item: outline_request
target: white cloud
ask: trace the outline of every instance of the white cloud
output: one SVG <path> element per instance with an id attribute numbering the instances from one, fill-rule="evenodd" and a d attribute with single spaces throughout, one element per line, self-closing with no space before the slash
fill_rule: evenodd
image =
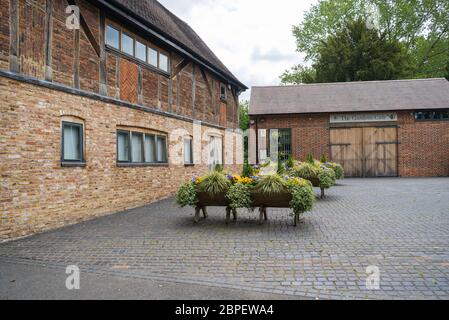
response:
<path id="1" fill-rule="evenodd" d="M 203 0 L 159 0 L 164 6 L 186 22 L 191 26 L 229 69 L 244 83 L 249 87 L 259 85 L 278 85 L 280 75 L 287 69 L 294 65 L 302 62 L 303 58 L 296 50 L 295 40 L 292 34 L 292 26 L 299 24 L 305 12 L 318 0 L 281 0 L 277 1 L 261 0 Z M 246 93 L 242 94 L 241 99 L 249 99 L 249 89 Z"/>

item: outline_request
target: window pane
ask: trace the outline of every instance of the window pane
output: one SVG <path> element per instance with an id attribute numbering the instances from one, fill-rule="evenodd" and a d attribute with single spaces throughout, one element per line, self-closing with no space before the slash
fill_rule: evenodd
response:
<path id="1" fill-rule="evenodd" d="M 120 32 L 116 29 L 108 25 L 106 29 L 106 43 L 111 46 L 117 49 L 120 49 Z"/>
<path id="2" fill-rule="evenodd" d="M 167 162 L 166 147 L 166 138 L 161 136 L 158 136 L 157 139 L 157 162 L 161 162 L 163 163 Z"/>
<path id="3" fill-rule="evenodd" d="M 163 70 L 164 71 L 168 72 L 168 57 L 165 55 L 161 53 L 160 52 L 159 59 L 159 68 Z"/>
<path id="4" fill-rule="evenodd" d="M 143 138 L 143 134 L 133 132 L 132 135 L 132 143 L 131 147 L 132 155 L 132 162 L 138 163 L 142 163 L 143 161 L 142 146 Z"/>
<path id="5" fill-rule="evenodd" d="M 146 61 L 146 46 L 140 42 L 136 40 L 136 58 L 137 58 L 143 61 Z"/>
<path id="6" fill-rule="evenodd" d="M 154 163 L 156 162 L 155 153 L 156 150 L 155 145 L 155 136 L 153 135 L 145 135 L 145 162 L 148 163 Z"/>
<path id="7" fill-rule="evenodd" d="M 134 39 L 124 33 L 122 33 L 122 51 L 130 55 L 133 55 L 134 57 Z"/>
<path id="8" fill-rule="evenodd" d="M 117 146 L 118 152 L 118 161 L 121 162 L 129 162 L 129 132 L 118 132 L 118 137 L 117 142 L 118 148 Z"/>
<path id="9" fill-rule="evenodd" d="M 64 141 L 63 150 L 63 160 L 70 161 L 82 161 L 81 140 L 81 127 L 77 125 L 65 124 L 63 126 L 63 143 Z"/>
<path id="10" fill-rule="evenodd" d="M 193 159 L 192 154 L 193 156 L 192 147 L 192 139 L 190 138 L 186 138 L 184 141 L 184 162 L 187 164 L 191 164 L 193 163 Z"/>
<path id="11" fill-rule="evenodd" d="M 156 67 L 158 66 L 158 52 L 155 50 L 149 47 L 148 48 L 148 63 Z"/>

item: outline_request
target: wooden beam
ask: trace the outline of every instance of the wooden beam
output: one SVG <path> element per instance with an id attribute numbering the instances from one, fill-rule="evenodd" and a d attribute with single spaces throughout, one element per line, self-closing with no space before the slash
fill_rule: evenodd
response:
<path id="1" fill-rule="evenodd" d="M 206 84 L 210 97 L 213 98 L 212 88 L 211 87 L 206 74 L 203 68 L 200 68 L 202 76 Z"/>
<path id="2" fill-rule="evenodd" d="M 107 74 L 106 61 L 107 59 L 105 47 L 105 17 L 104 13 L 100 10 L 100 20 L 99 33 L 100 47 L 99 80 L 100 84 L 99 85 L 99 93 L 103 95 L 107 95 Z"/>
<path id="3" fill-rule="evenodd" d="M 143 104 L 143 76 L 142 69 L 139 65 L 138 68 L 138 104 L 141 105 Z"/>
<path id="4" fill-rule="evenodd" d="M 183 59 L 178 65 L 173 68 L 172 75 L 171 73 L 170 79 L 172 79 L 178 75 L 190 62 L 188 59 Z"/>
<path id="5" fill-rule="evenodd" d="M 75 30 L 74 33 L 74 83 L 74 87 L 78 89 L 80 88 L 80 30 Z"/>
<path id="6" fill-rule="evenodd" d="M 18 0 L 10 0 L 10 48 L 9 57 L 10 71 L 16 73 L 20 73 L 19 54 L 19 39 L 18 32 L 19 28 L 18 7 Z"/>
<path id="7" fill-rule="evenodd" d="M 84 18 L 81 12 L 80 13 L 80 25 L 88 39 L 94 50 L 99 58 L 101 57 L 101 52 L 100 47 L 95 38 Z M 71 5 L 78 6 L 75 0 L 67 0 L 70 6 Z"/>
<path id="8" fill-rule="evenodd" d="M 196 79 L 195 70 L 195 66 L 196 65 L 192 64 L 192 117 L 195 118 L 196 112 L 196 108 L 195 106 L 196 102 Z"/>
<path id="9" fill-rule="evenodd" d="M 46 10 L 45 33 L 45 80 L 51 82 L 53 74 L 52 71 L 52 52 L 53 30 L 53 0 L 46 0 Z"/>

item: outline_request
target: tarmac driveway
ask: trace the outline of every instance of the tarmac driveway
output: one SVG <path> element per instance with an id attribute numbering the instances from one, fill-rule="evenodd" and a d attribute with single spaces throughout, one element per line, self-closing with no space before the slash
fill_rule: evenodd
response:
<path id="1" fill-rule="evenodd" d="M 269 210 L 269 222 L 262 226 L 257 225 L 258 213 L 240 210 L 238 221 L 226 226 L 224 208 L 210 208 L 208 219 L 194 225 L 192 208 L 178 209 L 173 199 L 16 241 L 0 244 L 0 298 L 111 298 L 208 298 L 263 299 L 267 298 L 380 299 L 449 299 L 449 178 L 425 178 L 421 179 L 346 179 L 329 191 L 326 199 L 318 201 L 313 211 L 305 215 L 305 223 L 295 228 L 287 209 Z M 81 289 L 74 294 L 65 288 L 65 267 L 76 264 L 81 270 Z M 374 286 L 371 290 L 366 287 L 369 266 L 374 270 L 379 269 L 380 289 L 375 289 L 376 273 L 369 278 Z"/>

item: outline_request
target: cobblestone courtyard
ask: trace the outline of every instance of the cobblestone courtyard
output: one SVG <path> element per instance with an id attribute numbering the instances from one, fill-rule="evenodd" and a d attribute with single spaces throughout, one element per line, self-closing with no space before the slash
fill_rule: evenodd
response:
<path id="1" fill-rule="evenodd" d="M 209 208 L 209 219 L 193 224 L 193 212 L 192 208 L 178 209 L 173 199 L 16 241 L 0 244 L 0 263 L 45 265 L 49 268 L 64 268 L 68 265 L 78 265 L 82 273 L 93 273 L 187 284 L 246 290 L 264 293 L 293 295 L 299 297 L 342 299 L 348 298 L 449 299 L 449 178 L 425 178 L 419 179 L 346 179 L 329 191 L 326 199 L 318 201 L 313 211 L 305 215 L 305 223 L 295 228 L 288 210 L 269 210 L 269 220 L 263 227 L 257 224 L 258 212 L 249 213 L 241 209 L 238 221 L 225 226 L 225 213 L 223 208 Z M 366 267 L 379 266 L 381 274 L 380 290 L 366 290 Z"/>

